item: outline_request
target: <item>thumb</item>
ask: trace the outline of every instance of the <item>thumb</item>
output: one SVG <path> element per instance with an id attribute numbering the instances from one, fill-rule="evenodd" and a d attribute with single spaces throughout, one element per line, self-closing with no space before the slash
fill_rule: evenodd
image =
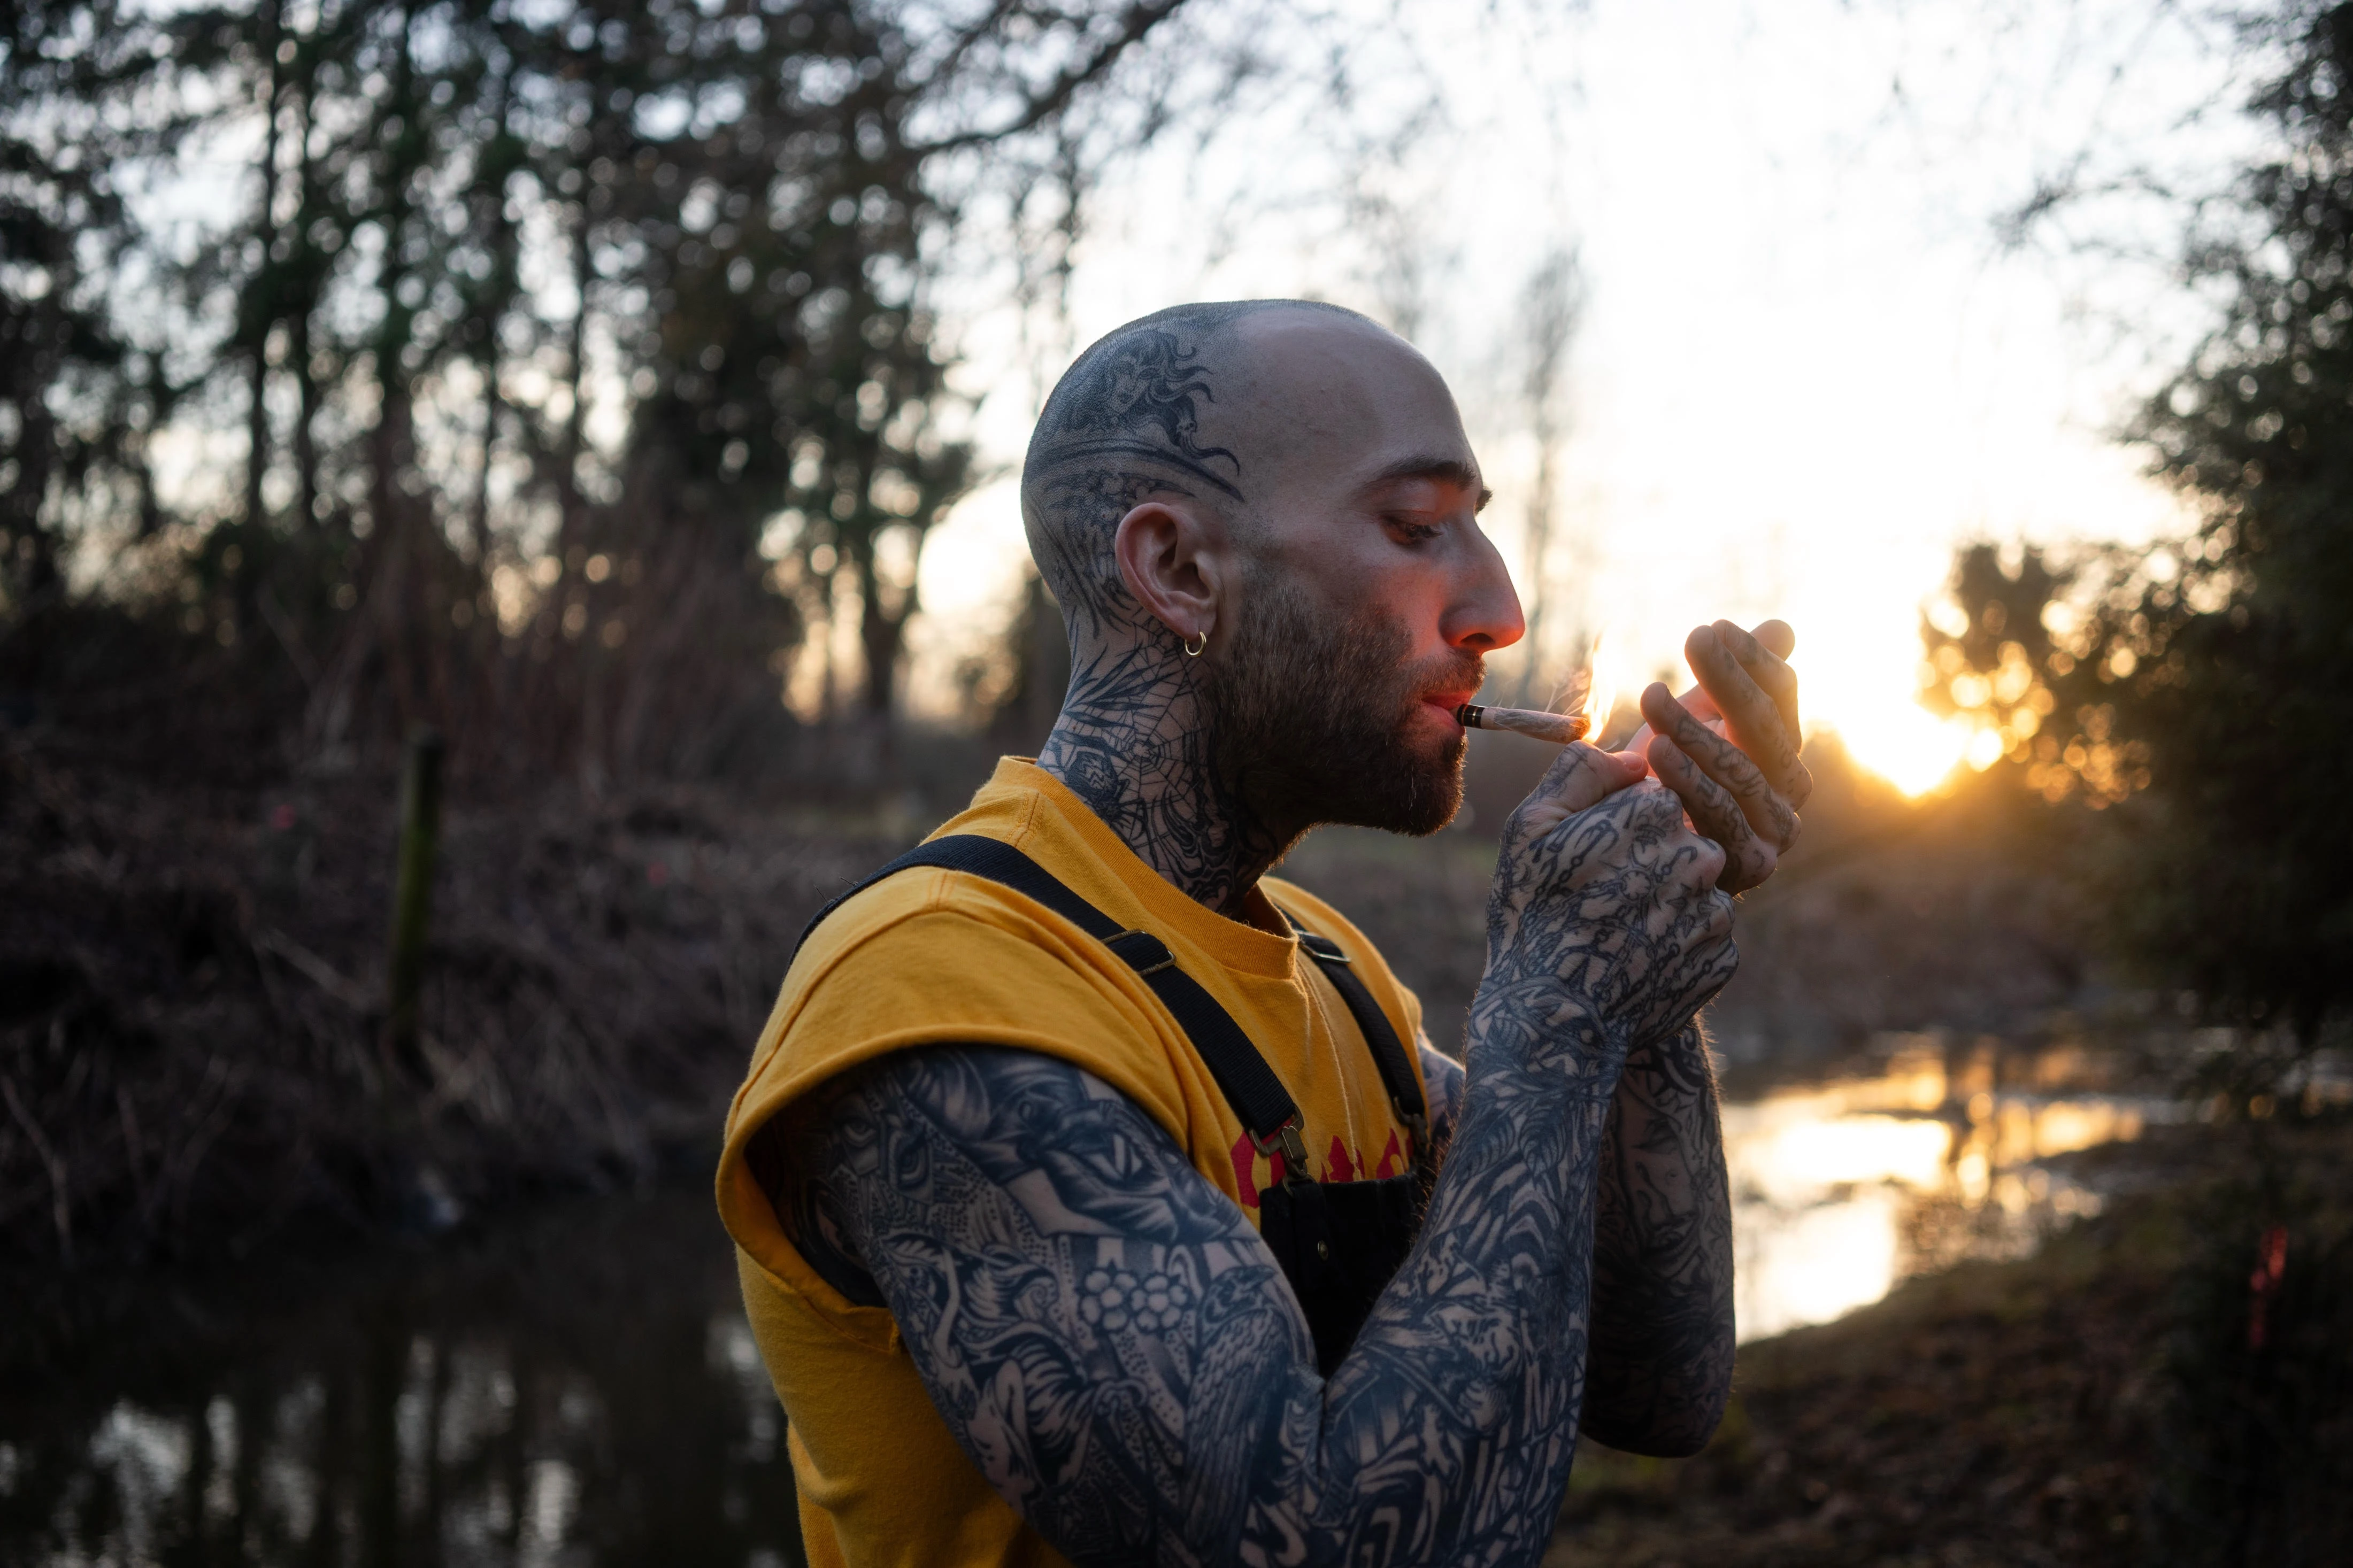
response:
<path id="1" fill-rule="evenodd" d="M 1520 807 L 1520 816 L 1539 832 L 1641 779 L 1649 771 L 1647 761 L 1638 752 L 1612 753 L 1581 742 L 1566 747 Z"/>

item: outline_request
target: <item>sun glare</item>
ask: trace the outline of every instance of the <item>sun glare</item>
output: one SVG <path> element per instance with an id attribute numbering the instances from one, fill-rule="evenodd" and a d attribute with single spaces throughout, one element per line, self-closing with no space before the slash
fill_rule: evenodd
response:
<path id="1" fill-rule="evenodd" d="M 1900 701 L 1831 711 L 1822 716 L 1823 727 L 1835 732 L 1858 763 L 1886 779 L 1906 796 L 1920 796 L 1938 787 L 1968 758 L 1971 732 L 1965 721 L 1940 721 L 1914 703 Z"/>

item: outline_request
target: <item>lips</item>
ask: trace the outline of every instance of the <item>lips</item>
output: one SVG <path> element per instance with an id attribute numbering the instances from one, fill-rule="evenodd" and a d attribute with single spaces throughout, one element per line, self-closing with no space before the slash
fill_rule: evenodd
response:
<path id="1" fill-rule="evenodd" d="M 1460 725 L 1455 716 L 1457 710 L 1461 705 L 1471 700 L 1476 692 L 1467 689 L 1450 689 L 1424 694 L 1420 699 L 1423 703 L 1440 711 L 1450 721 Z"/>

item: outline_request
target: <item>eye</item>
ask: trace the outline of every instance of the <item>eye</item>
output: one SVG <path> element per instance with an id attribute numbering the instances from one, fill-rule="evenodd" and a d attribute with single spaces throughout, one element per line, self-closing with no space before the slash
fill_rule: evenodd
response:
<path id="1" fill-rule="evenodd" d="M 1389 515 L 1383 520 L 1392 531 L 1407 543 L 1420 543 L 1437 539 L 1443 531 L 1442 526 L 1421 521 L 1409 517 Z"/>

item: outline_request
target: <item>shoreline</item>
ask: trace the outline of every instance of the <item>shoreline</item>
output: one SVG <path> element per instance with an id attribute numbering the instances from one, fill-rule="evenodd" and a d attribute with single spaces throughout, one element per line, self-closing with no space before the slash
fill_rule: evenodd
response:
<path id="1" fill-rule="evenodd" d="M 2272 1184 L 2295 1242 L 2289 1267 L 2321 1279 L 2305 1300 L 2306 1346 L 2284 1348 L 2275 1326 L 2271 1356 L 2306 1355 L 2304 1367 L 2274 1367 L 2274 1381 L 2346 1387 L 2344 1337 L 2353 1323 L 2345 1239 L 2353 1220 L 2353 1121 L 2340 1115 L 2317 1123 L 2156 1128 L 2144 1140 L 2060 1157 L 2073 1165 L 2101 1168 L 2122 1196 L 2019 1260 L 1965 1262 L 1901 1282 L 1885 1299 L 1831 1321 L 1741 1345 L 1732 1403 L 1714 1441 L 1691 1460 L 1654 1460 L 1588 1446 L 1580 1451 L 1547 1564 L 1651 1568 L 1704 1562 L 1712 1568 L 1797 1568 L 1797 1564 L 2099 1565 L 2201 1560 L 2183 1547 L 2203 1505 L 2184 1474 L 2217 1461 L 2193 1447 L 2229 1420 L 2201 1408 L 2199 1380 L 2212 1360 L 2242 1387 L 2261 1387 L 2264 1353 L 2246 1351 L 2247 1271 L 2267 1217 L 2252 1194 Z"/>

